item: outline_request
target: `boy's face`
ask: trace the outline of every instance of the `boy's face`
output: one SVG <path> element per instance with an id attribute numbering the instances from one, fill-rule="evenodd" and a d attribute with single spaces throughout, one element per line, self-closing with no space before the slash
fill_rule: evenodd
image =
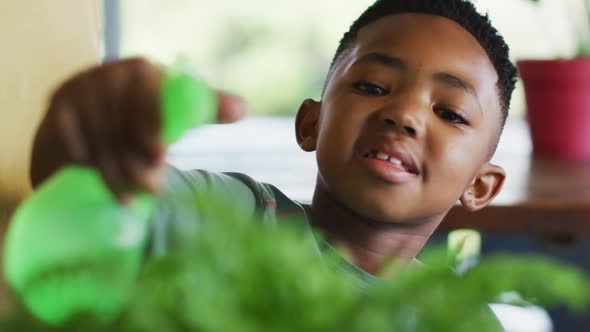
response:
<path id="1" fill-rule="evenodd" d="M 496 84 L 498 79 L 496 72 L 486 53 L 474 37 L 453 21 L 441 17 L 422 14 L 399 14 L 383 18 L 362 28 L 352 49 L 333 70 L 321 102 L 306 101 L 298 116 L 298 139 L 305 150 L 316 150 L 319 170 L 317 189 L 326 192 L 360 216 L 383 222 L 418 222 L 444 215 L 469 190 L 481 190 L 475 184 L 482 174 L 489 171 L 488 157 L 498 135 L 501 110 Z"/>

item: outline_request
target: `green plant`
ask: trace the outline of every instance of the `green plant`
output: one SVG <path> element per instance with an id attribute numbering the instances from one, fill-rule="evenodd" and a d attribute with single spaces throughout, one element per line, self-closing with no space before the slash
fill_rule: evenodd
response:
<path id="1" fill-rule="evenodd" d="M 589 37 L 590 29 L 590 0 L 579 0 L 583 2 L 580 4 L 584 11 L 584 16 L 582 24 L 584 26 L 579 26 L 580 22 L 575 22 L 573 27 L 576 32 L 576 36 L 578 44 L 578 48 L 577 55 L 583 57 L 590 56 L 590 35 Z M 543 0 L 529 0 L 532 2 L 538 4 Z"/>
<path id="2" fill-rule="evenodd" d="M 234 220 L 226 206 L 211 200 L 198 232 L 183 233 L 186 241 L 179 250 L 160 257 L 148 257 L 125 308 L 113 323 L 98 323 L 82 313 L 60 328 L 47 326 L 37 321 L 21 308 L 0 321 L 0 331 L 56 332 L 140 332 L 164 332 L 197 331 L 201 332 L 306 331 L 370 331 L 424 332 L 429 331 L 497 331 L 497 324 L 486 306 L 506 290 L 518 291 L 528 301 L 543 305 L 567 302 L 576 310 L 585 309 L 590 297 L 589 283 L 583 272 L 569 266 L 542 258 L 529 256 L 501 256 L 483 259 L 479 265 L 459 277 L 448 267 L 446 249 L 435 250 L 424 255 L 425 267 L 414 269 L 396 269 L 392 278 L 364 287 L 351 275 L 333 267 L 339 257 L 328 255 L 319 255 L 315 244 L 319 236 L 299 228 L 297 220 L 284 221 L 278 226 L 270 226 L 250 220 Z"/>

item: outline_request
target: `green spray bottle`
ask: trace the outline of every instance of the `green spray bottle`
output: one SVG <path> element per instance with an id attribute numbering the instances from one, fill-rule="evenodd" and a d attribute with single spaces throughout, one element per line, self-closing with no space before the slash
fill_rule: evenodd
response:
<path id="1" fill-rule="evenodd" d="M 98 172 L 90 167 L 66 166 L 40 186 L 35 193 L 18 207 L 10 223 L 5 241 L 4 268 L 6 279 L 26 307 L 41 320 L 53 325 L 60 325 L 70 320 L 81 317 L 107 322 L 115 318 L 126 301 L 140 268 L 148 230 L 148 223 L 154 204 L 154 196 L 144 193 L 137 194 L 129 206 L 121 206 L 104 184 Z M 182 70 L 173 69 L 165 71 L 160 90 L 160 106 L 162 123 L 161 134 L 163 141 L 168 144 L 178 139 L 186 129 L 213 122 L 217 107 L 216 94 L 206 85 Z"/>

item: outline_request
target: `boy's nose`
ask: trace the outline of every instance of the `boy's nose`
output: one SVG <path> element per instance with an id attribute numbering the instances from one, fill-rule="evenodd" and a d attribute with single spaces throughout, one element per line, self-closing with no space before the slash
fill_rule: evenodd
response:
<path id="1" fill-rule="evenodd" d="M 422 136 L 424 131 L 424 112 L 423 107 L 415 104 L 403 106 L 399 104 L 393 104 L 395 105 L 390 105 L 379 112 L 379 122 L 391 130 L 396 130 L 403 134 L 414 138 L 418 138 Z"/>
<path id="2" fill-rule="evenodd" d="M 399 124 L 398 126 L 398 122 L 390 118 L 385 118 L 384 121 L 387 125 L 395 126 L 400 127 L 404 132 L 410 136 L 414 137 L 417 133 L 416 132 L 415 126 L 409 125 L 405 125 Z"/>

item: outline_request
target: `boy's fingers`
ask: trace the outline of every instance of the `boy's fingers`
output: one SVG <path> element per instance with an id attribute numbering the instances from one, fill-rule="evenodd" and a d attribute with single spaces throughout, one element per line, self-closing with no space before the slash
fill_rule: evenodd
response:
<path id="1" fill-rule="evenodd" d="M 73 107 L 70 104 L 62 102 L 54 105 L 55 109 L 51 113 L 51 120 L 57 129 L 58 138 L 66 149 L 67 158 L 76 163 L 84 164 L 89 163 L 90 157 L 88 150 L 87 140 L 84 136 L 80 126 L 80 120 L 74 111 Z"/>
<path id="2" fill-rule="evenodd" d="M 122 201 L 122 199 L 125 195 L 125 189 L 124 191 L 125 182 L 123 178 L 122 170 L 120 169 L 115 161 L 107 155 L 103 155 L 97 160 L 96 164 L 104 182 L 109 189 L 115 196 L 118 200 Z"/>
<path id="3" fill-rule="evenodd" d="M 143 108 L 143 111 L 132 105 L 126 105 L 122 113 L 125 113 L 125 124 L 122 128 L 121 137 L 122 142 L 127 145 L 129 149 L 137 153 L 145 160 L 151 163 L 154 162 L 164 154 L 165 149 L 159 133 L 159 126 L 158 109 L 153 109 Z"/>
<path id="4" fill-rule="evenodd" d="M 218 123 L 229 123 L 234 122 L 240 119 L 246 113 L 247 107 L 245 102 L 242 98 L 225 92 L 217 91 L 218 105 L 218 110 L 217 119 Z"/>
<path id="5" fill-rule="evenodd" d="M 148 192 L 155 193 L 158 191 L 160 183 L 159 180 L 159 170 L 163 164 L 163 161 L 156 165 L 150 164 L 138 155 L 130 152 L 123 156 L 124 160 L 124 168 L 125 176 L 129 178 L 133 185 L 139 189 Z"/>

